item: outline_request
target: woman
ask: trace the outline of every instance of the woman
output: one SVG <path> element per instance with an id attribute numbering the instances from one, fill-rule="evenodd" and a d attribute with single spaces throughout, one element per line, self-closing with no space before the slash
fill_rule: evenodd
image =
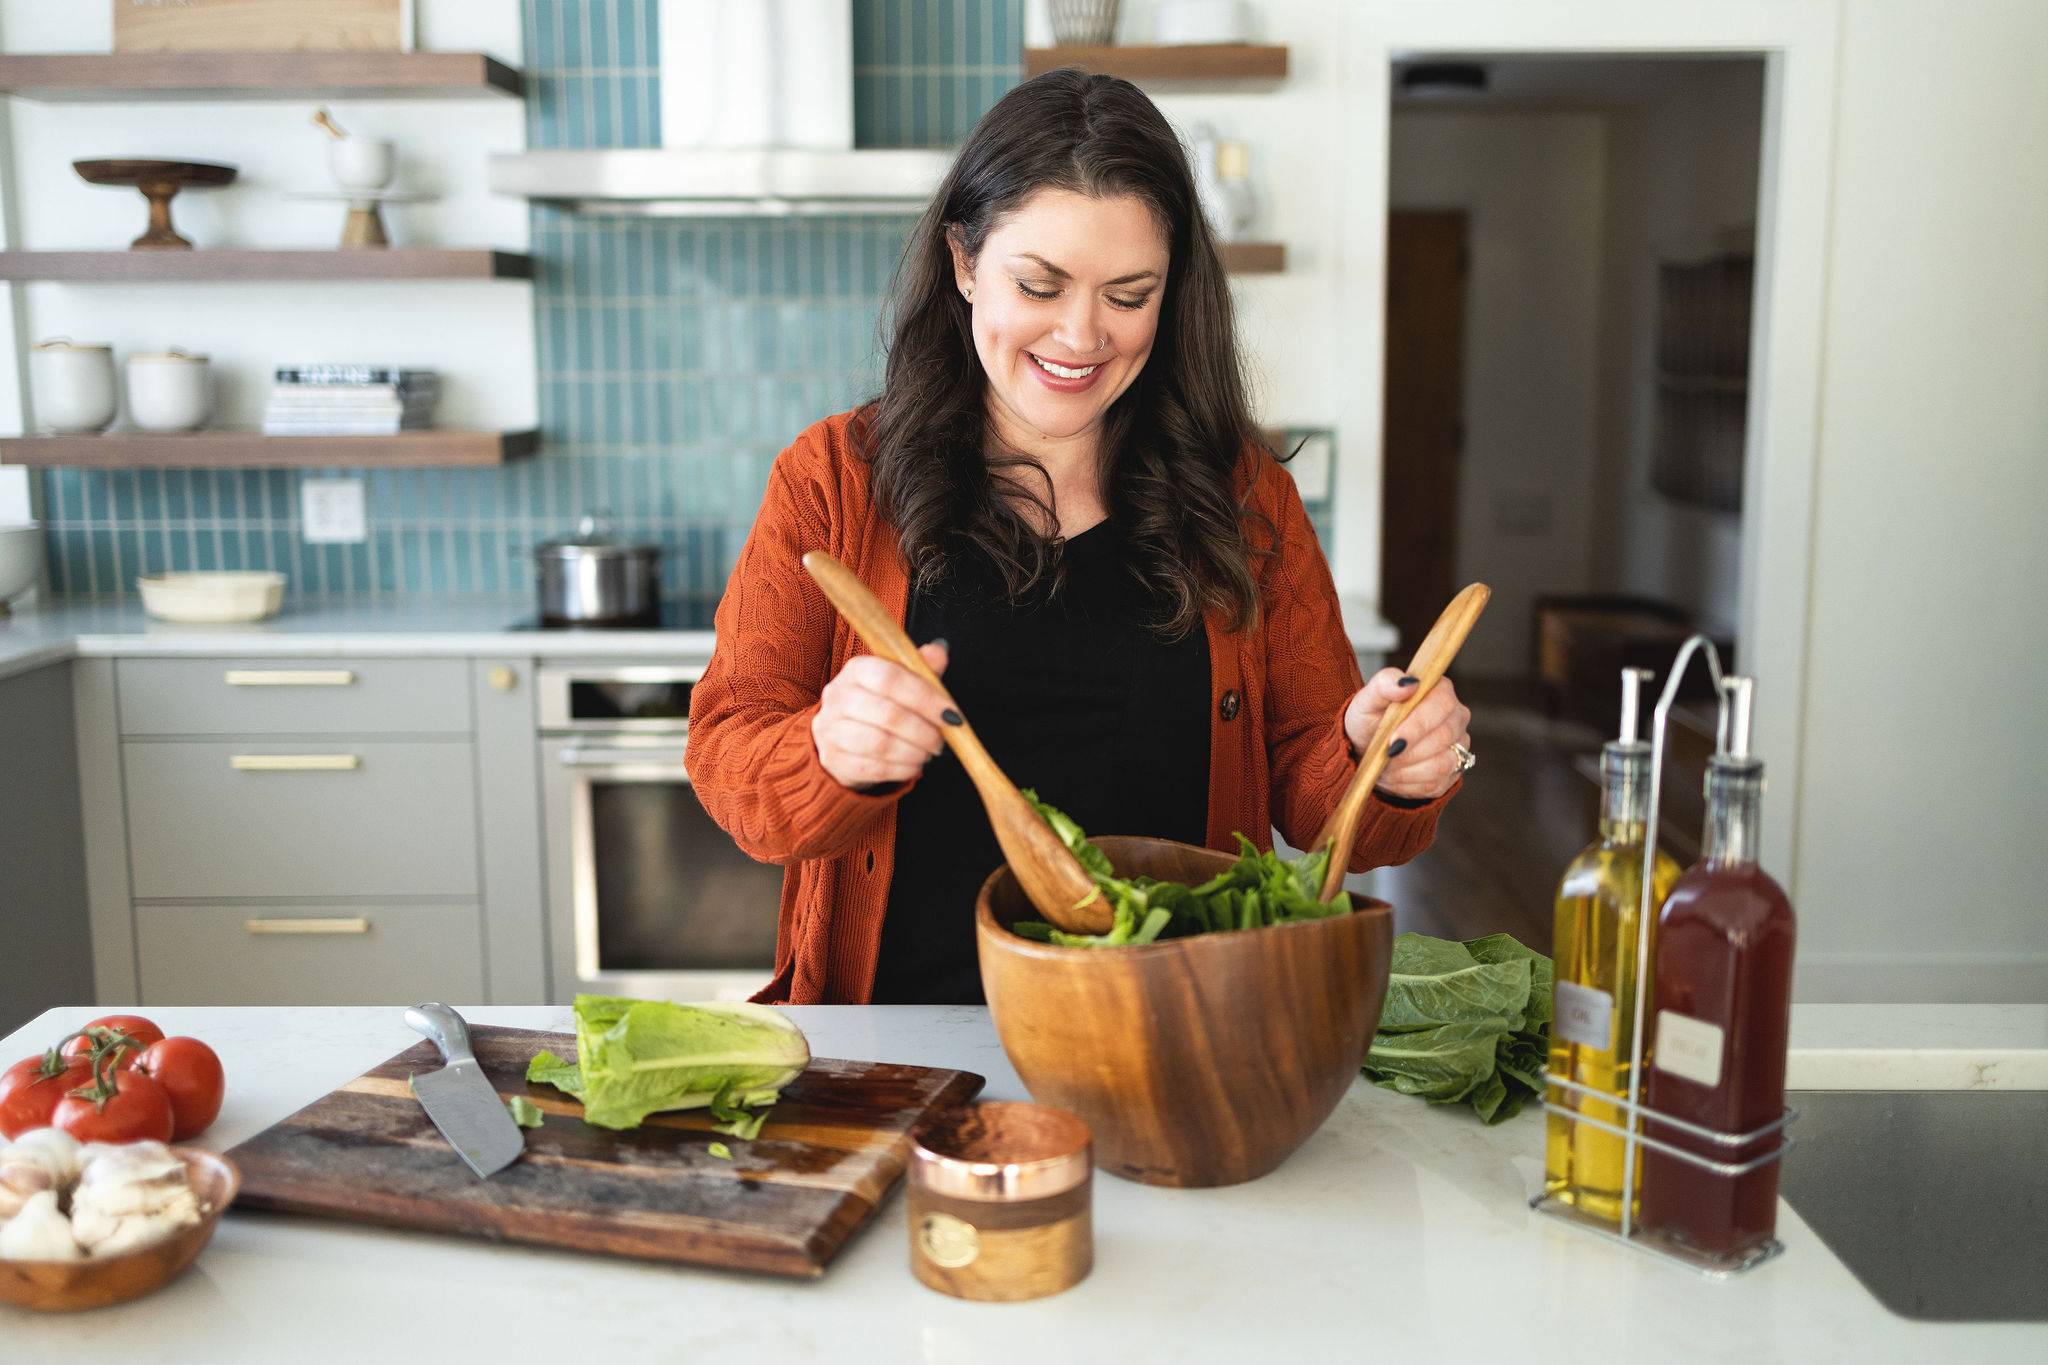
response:
<path id="1" fill-rule="evenodd" d="M 752 857 L 786 864 L 771 1002 L 980 1002 L 972 922 L 976 888 L 1003 859 L 973 787 L 940 735 L 959 719 L 937 690 L 861 646 L 800 566 L 806 550 L 826 549 L 858 575 L 905 625 L 1004 771 L 1095 833 L 1148 834 L 1235 851 L 1237 831 L 1268 847 L 1272 824 L 1299 847 L 1325 823 L 1383 713 L 1414 684 L 1390 668 L 1362 686 L 1330 577 L 1290 477 L 1261 445 L 1245 399 L 1226 283 L 1178 138 L 1144 94 L 1119 79 L 1059 70 L 1016 87 L 981 119 L 909 240 L 899 271 L 883 393 L 867 406 L 814 424 L 776 460 L 762 507 L 716 615 L 717 651 L 692 696 L 690 772 L 705 807 Z M 1360 830 L 1352 871 L 1404 861 L 1424 848 L 1467 758 L 1467 712 L 1445 682 L 1406 721 Z"/>

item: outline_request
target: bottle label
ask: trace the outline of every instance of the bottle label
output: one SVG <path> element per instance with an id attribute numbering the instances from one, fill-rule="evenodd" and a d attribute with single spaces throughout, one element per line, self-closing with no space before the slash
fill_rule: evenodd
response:
<path id="1" fill-rule="evenodd" d="M 1717 1086 L 1722 1076 L 1725 1034 L 1720 1026 L 1668 1010 L 1659 1010 L 1653 1060 L 1657 1069 L 1709 1088 Z"/>
<path id="2" fill-rule="evenodd" d="M 1554 987 L 1554 1009 L 1553 1030 L 1558 1039 L 1601 1050 L 1611 1049 L 1613 1000 L 1608 993 L 1573 982 L 1558 979 Z"/>

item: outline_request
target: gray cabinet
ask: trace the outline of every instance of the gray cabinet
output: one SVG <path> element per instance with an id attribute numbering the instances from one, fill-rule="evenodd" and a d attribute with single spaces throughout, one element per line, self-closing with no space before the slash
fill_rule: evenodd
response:
<path id="1" fill-rule="evenodd" d="M 106 1004 L 407 1003 L 423 998 L 521 1004 L 545 999 L 546 968 L 530 660 L 177 658 L 81 659 L 76 694 L 81 803 L 99 1000 Z"/>
<path id="2" fill-rule="evenodd" d="M 403 896 L 473 896 L 478 891 L 473 748 L 469 742 L 397 743 L 348 739 L 321 745 L 243 742 L 128 742 L 123 744 L 134 891 L 137 898 Z"/>
<path id="3" fill-rule="evenodd" d="M 135 912 L 144 1003 L 203 1001 L 219 1005 L 409 1004 L 432 998 L 465 1001 L 486 999 L 477 904 L 417 905 L 343 903 L 328 905 L 141 905 Z"/>

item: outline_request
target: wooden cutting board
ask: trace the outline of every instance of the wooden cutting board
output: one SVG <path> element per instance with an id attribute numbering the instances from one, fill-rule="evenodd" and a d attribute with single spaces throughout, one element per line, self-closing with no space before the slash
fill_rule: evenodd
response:
<path id="1" fill-rule="evenodd" d="M 986 1082 L 972 1072 L 817 1058 L 782 1094 L 758 1140 L 718 1135 L 706 1111 L 653 1116 L 637 1130 L 615 1132 L 583 1123 L 580 1103 L 556 1089 L 523 1080 L 528 1060 L 542 1048 L 574 1058 L 574 1036 L 472 1025 L 471 1038 L 481 1067 L 502 1096 L 523 1095 L 543 1111 L 543 1125 L 525 1131 L 527 1153 L 486 1181 L 473 1175 L 408 1091 L 408 1077 L 444 1065 L 433 1045 L 423 1041 L 231 1150 L 243 1184 L 234 1208 L 310 1214 L 578 1251 L 815 1278 L 873 1213 L 906 1168 L 909 1129 L 929 1111 L 970 1101 Z M 730 1148 L 730 1161 L 709 1153 L 714 1140 Z"/>

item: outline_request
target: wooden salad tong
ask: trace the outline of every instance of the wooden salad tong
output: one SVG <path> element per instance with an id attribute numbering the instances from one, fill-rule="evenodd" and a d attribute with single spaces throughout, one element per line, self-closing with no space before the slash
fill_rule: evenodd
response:
<path id="1" fill-rule="evenodd" d="M 1326 824 L 1310 846 L 1311 851 L 1328 847 L 1330 855 L 1318 899 L 1328 900 L 1341 889 L 1364 808 L 1390 757 L 1387 750 L 1397 729 L 1443 677 L 1490 598 L 1490 587 L 1476 582 L 1463 589 L 1444 610 L 1422 642 L 1409 664 L 1408 675 L 1419 679 L 1408 698 L 1389 708 L 1363 753 L 1352 782 Z"/>
<path id="2" fill-rule="evenodd" d="M 1085 868 L 994 761 L 964 718 L 960 725 L 941 725 L 941 734 L 971 778 L 985 806 L 1000 847 L 1024 892 L 1046 921 L 1071 934 L 1103 934 L 1112 928 L 1112 908 Z M 957 714 L 959 707 L 904 632 L 864 583 L 829 553 L 812 550 L 802 557 L 804 568 L 869 649 L 937 687 Z"/>

